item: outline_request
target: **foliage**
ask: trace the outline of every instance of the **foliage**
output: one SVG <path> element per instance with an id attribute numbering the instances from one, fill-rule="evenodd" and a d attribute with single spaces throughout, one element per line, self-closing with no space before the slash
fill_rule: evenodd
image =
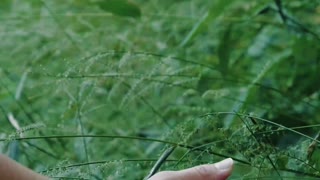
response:
<path id="1" fill-rule="evenodd" d="M 234 173 L 230 179 L 272 179 L 319 178 L 320 168 L 318 143 L 320 116 L 320 85 L 318 81 L 320 65 L 320 1 L 301 0 L 207 1 L 188 0 L 184 1 L 155 0 L 151 1 L 134 0 L 126 1 L 103 0 L 97 1 L 67 0 L 63 1 L 35 0 L 22 1 L 16 0 L 2 0 L 0 4 L 0 38 L 0 93 L 1 151 L 25 165 L 53 178 L 102 179 L 141 179 L 149 173 L 155 163 L 168 148 L 175 147 L 174 152 L 159 166 L 161 170 L 184 168 L 203 163 L 212 163 L 226 157 L 231 157 L 236 161 Z"/>

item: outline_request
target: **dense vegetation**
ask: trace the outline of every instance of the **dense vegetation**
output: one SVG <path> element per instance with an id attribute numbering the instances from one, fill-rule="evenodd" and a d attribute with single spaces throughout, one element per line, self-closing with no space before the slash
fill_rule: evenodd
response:
<path id="1" fill-rule="evenodd" d="M 180 169 L 203 163 L 212 163 L 230 156 L 236 161 L 234 173 L 230 179 L 315 179 L 320 177 L 320 153 L 318 149 L 320 122 L 320 84 L 319 80 L 320 60 L 320 0 L 250 0 L 225 1 L 221 0 L 175 0 L 129 0 L 86 0 L 1 0 L 0 5 L 0 150 L 14 159 L 35 170 L 53 178 L 98 179 L 141 179 L 148 174 L 158 159 L 169 149 L 174 148 L 167 159 L 158 164 L 161 170 Z"/>

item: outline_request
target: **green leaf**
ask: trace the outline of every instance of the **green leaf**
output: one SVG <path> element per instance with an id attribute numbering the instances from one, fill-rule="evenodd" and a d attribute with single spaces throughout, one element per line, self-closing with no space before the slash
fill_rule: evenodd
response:
<path id="1" fill-rule="evenodd" d="M 212 99 L 216 100 L 220 98 L 224 97 L 230 94 L 230 90 L 228 89 L 219 89 L 215 90 L 208 90 L 203 93 L 202 96 L 203 99 Z"/>
<path id="2" fill-rule="evenodd" d="M 203 16 L 193 27 L 186 37 L 181 43 L 179 46 L 179 47 L 183 47 L 189 43 L 196 35 L 203 32 L 208 23 L 210 23 L 220 16 L 225 10 L 233 1 L 232 0 L 228 0 L 226 1 L 220 0 L 213 4 L 209 9 Z"/>
<path id="3" fill-rule="evenodd" d="M 222 74 L 226 74 L 228 69 L 230 57 L 230 55 L 232 48 L 232 38 L 231 40 L 232 25 L 228 26 L 226 30 L 224 31 L 221 39 L 217 50 L 217 54 L 219 58 L 219 68 Z"/>
<path id="4" fill-rule="evenodd" d="M 317 59 L 318 53 L 319 55 L 318 49 L 320 49 L 318 43 L 318 41 L 314 40 L 307 39 L 306 37 L 299 37 L 301 38 L 296 38 L 294 43 L 292 47 L 293 53 L 294 56 L 296 60 L 304 62 L 308 61 L 309 62 L 312 60 Z"/>
<path id="5" fill-rule="evenodd" d="M 105 0 L 97 2 L 100 8 L 105 11 L 109 12 L 115 15 L 126 17 L 130 17 L 137 18 L 141 17 L 141 11 L 138 5 L 126 0 Z"/>
<path id="6" fill-rule="evenodd" d="M 0 3 L 1 14 L 2 13 L 4 12 L 2 11 L 6 11 L 10 9 L 10 6 L 12 2 L 9 0 L 2 0 Z"/>

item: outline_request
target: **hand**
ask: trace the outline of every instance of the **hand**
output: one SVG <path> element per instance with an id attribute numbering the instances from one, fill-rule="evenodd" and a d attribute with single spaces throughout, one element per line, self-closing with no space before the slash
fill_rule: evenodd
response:
<path id="1" fill-rule="evenodd" d="M 183 170 L 179 171 L 163 171 L 156 174 L 149 179 L 150 180 L 223 180 L 227 179 L 228 176 L 230 176 L 233 166 L 233 160 L 230 158 L 224 160 L 214 164 L 202 165 Z"/>

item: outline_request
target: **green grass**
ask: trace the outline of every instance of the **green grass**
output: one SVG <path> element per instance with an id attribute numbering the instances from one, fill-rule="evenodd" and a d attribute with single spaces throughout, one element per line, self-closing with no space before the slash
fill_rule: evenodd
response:
<path id="1" fill-rule="evenodd" d="M 320 3 L 312 0 L 300 1 L 283 1 L 280 5 L 271 0 L 237 1 L 199 1 L 195 0 L 177 1 L 160 0 L 144 1 L 93 1 L 67 0 L 63 1 L 37 0 L 5 0 L 0 2 L 0 113 L 0 151 L 34 170 L 53 178 L 98 179 L 143 179 L 169 147 L 176 147 L 167 160 L 160 164 L 160 170 L 175 170 L 205 163 L 212 163 L 230 156 L 236 161 L 234 172 L 230 179 L 315 179 L 320 177 L 318 139 L 320 116 L 320 86 L 319 81 L 320 37 Z M 19 126 L 14 127 L 13 122 L 18 122 Z M 316 148 L 309 148 L 314 143 Z"/>

